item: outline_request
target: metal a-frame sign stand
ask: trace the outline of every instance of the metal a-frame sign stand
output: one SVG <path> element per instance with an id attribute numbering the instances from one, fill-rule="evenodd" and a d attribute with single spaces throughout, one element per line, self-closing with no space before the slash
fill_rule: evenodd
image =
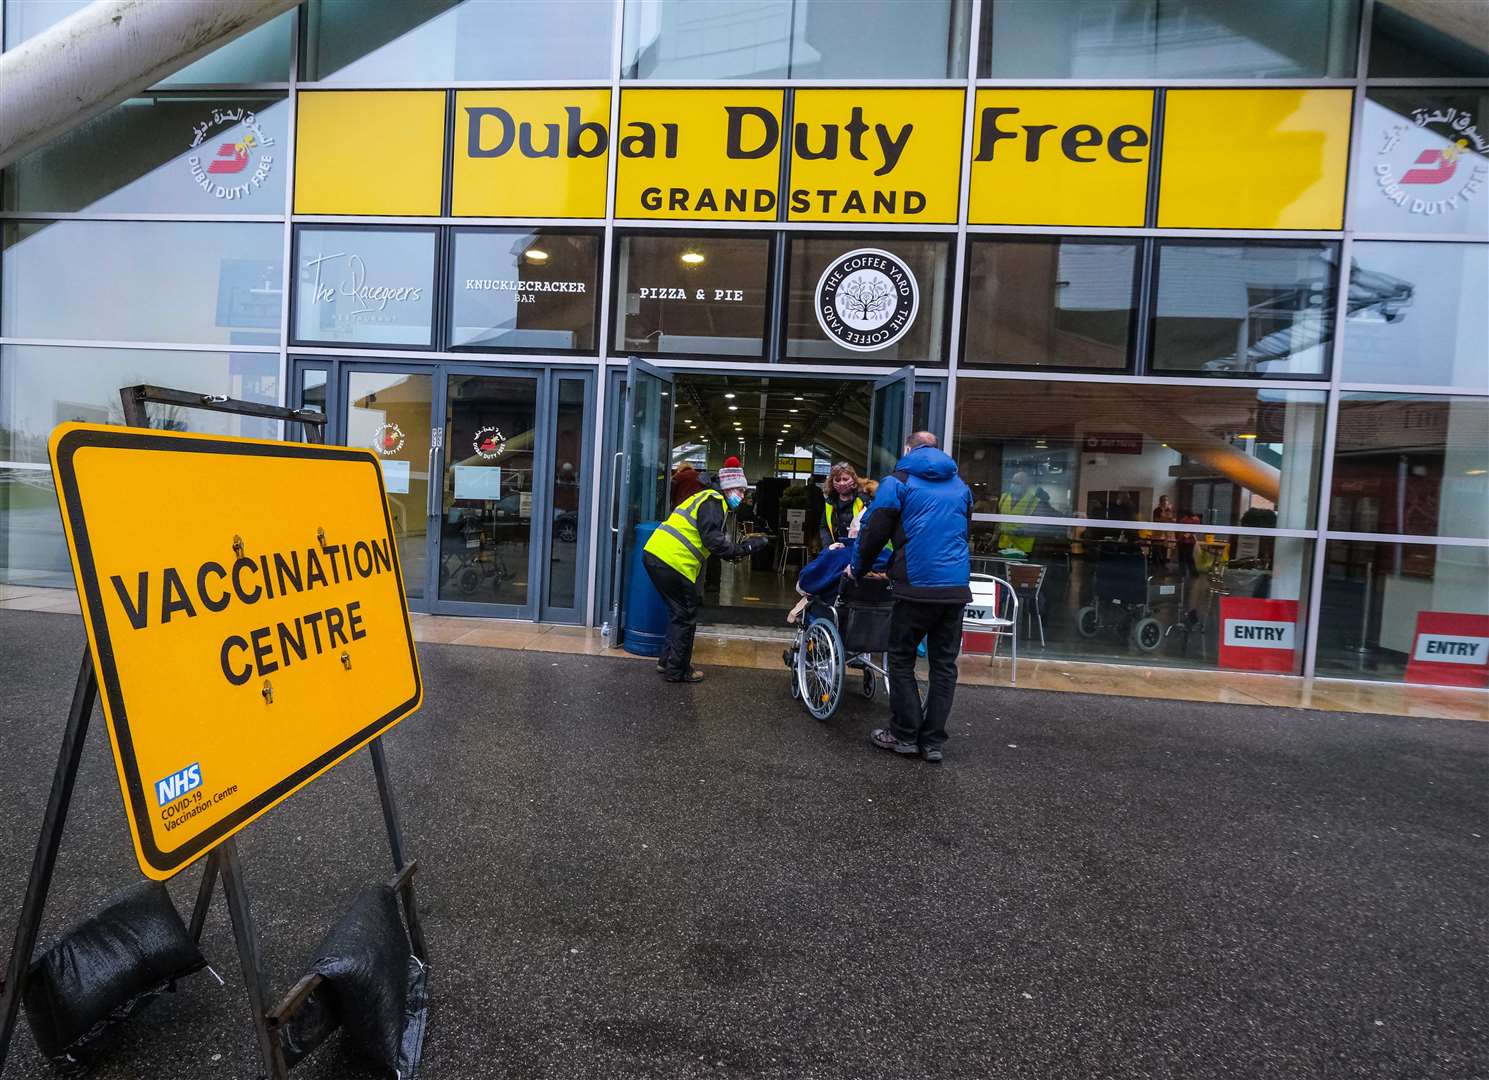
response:
<path id="1" fill-rule="evenodd" d="M 90 648 L 86 644 L 9 960 L 0 993 L 0 1071 L 4 1066 L 18 1017 L 24 981 L 33 956 L 79 768 L 83 748 L 99 689 Z M 229 837 L 207 855 L 189 926 L 191 940 L 199 943 L 218 876 L 222 882 L 266 1076 L 274 1080 L 286 1080 L 288 1074 L 278 1029 L 303 1004 L 321 980 L 316 974 L 302 978 L 276 1007 L 271 1010 L 258 940 L 235 837 Z M 125 426 L 147 428 L 146 404 L 162 404 L 300 424 L 306 443 L 323 444 L 326 417 L 320 413 L 140 384 L 120 389 Z M 401 898 L 413 954 L 423 963 L 428 958 L 416 901 L 413 878 L 417 864 L 407 859 L 397 807 L 388 775 L 385 755 L 380 735 L 368 744 L 396 875 L 392 883 Z"/>

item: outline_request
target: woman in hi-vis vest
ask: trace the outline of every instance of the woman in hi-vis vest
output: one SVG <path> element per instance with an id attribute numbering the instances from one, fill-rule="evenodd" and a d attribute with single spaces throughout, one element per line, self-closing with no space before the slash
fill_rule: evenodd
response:
<path id="1" fill-rule="evenodd" d="M 866 505 L 860 493 L 859 480 L 853 466 L 843 461 L 833 466 L 823 486 L 825 500 L 821 530 L 822 546 L 824 550 L 842 547 L 849 538 L 849 526 Z"/>

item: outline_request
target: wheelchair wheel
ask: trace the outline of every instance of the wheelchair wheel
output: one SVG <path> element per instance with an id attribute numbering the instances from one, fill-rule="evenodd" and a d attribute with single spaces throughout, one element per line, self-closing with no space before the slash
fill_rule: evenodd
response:
<path id="1" fill-rule="evenodd" d="M 1080 609 L 1077 615 L 1077 630 L 1082 637 L 1089 638 L 1094 637 L 1101 629 L 1099 614 L 1095 606 L 1087 606 Z"/>
<path id="2" fill-rule="evenodd" d="M 1163 627 L 1157 619 L 1150 615 L 1139 620 L 1134 624 L 1131 636 L 1133 644 L 1141 651 L 1150 653 L 1156 651 L 1162 643 L 1164 636 Z"/>
<path id="3" fill-rule="evenodd" d="M 875 697 L 877 689 L 877 676 L 870 670 L 866 668 L 863 672 L 862 685 L 862 693 L 865 699 L 871 700 Z"/>
<path id="4" fill-rule="evenodd" d="M 820 721 L 825 721 L 834 713 L 840 701 L 844 680 L 846 660 L 840 634 L 830 619 L 817 619 L 804 633 L 802 643 L 797 655 L 797 673 L 798 689 L 804 704 L 812 716 Z"/>
<path id="5" fill-rule="evenodd" d="M 804 634 L 802 630 L 798 629 L 791 646 L 783 655 L 790 672 L 790 692 L 793 700 L 801 700 L 800 680 L 798 672 L 799 662 Z"/>

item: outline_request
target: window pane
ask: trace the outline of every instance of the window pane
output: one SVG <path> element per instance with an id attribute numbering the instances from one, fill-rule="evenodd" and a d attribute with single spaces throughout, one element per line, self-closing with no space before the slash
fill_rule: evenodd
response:
<path id="1" fill-rule="evenodd" d="M 1489 538 L 1489 398 L 1437 397 L 1384 394 L 1344 394 L 1340 399 L 1329 528 L 1339 531 Z"/>
<path id="2" fill-rule="evenodd" d="M 966 0 L 920 0 L 913 4 L 888 0 L 630 0 L 625 5 L 622 77 L 642 79 L 797 78 L 960 78 L 965 77 L 970 5 Z"/>
<path id="3" fill-rule="evenodd" d="M 307 58 L 310 78 L 335 83 L 387 83 L 548 79 L 609 79 L 614 5 L 610 0 L 344 0 L 312 0 L 307 6 Z"/>
<path id="4" fill-rule="evenodd" d="M 1424 614 L 1444 613 L 1472 636 L 1489 636 L 1472 625 L 1489 615 L 1489 549 L 1482 548 L 1344 541 L 1328 542 L 1316 662 L 1319 676 L 1444 683 L 1443 665 L 1408 669 Z M 1442 618 L 1428 617 L 1429 626 Z"/>
<path id="5" fill-rule="evenodd" d="M 262 223 L 55 221 L 4 224 L 3 263 L 0 267 L 0 322 L 8 336 L 47 338 L 209 344 L 278 345 L 280 341 L 283 231 L 281 225 Z"/>
<path id="6" fill-rule="evenodd" d="M 582 495 L 587 477 L 583 452 L 586 417 L 584 380 L 573 378 L 558 380 L 557 420 L 554 447 L 554 476 L 552 518 L 552 555 L 550 565 L 548 607 L 561 609 L 574 607 L 579 571 L 578 561 L 583 523 L 580 515 L 583 503 Z"/>
<path id="7" fill-rule="evenodd" d="M 4 209 L 21 211 L 216 214 L 283 214 L 287 116 L 284 94 L 249 97 L 158 95 L 131 99 L 97 116 L 5 170 Z"/>
<path id="8" fill-rule="evenodd" d="M 157 85 L 168 86 L 237 83 L 282 82 L 289 79 L 290 41 L 296 13 L 291 10 L 275 18 L 189 65 Z M 91 0 L 4 0 L 5 49 L 10 49 L 88 5 Z"/>
<path id="9" fill-rule="evenodd" d="M 839 233 L 817 237 L 790 237 L 790 291 L 788 296 L 787 359 L 817 362 L 842 360 L 857 364 L 945 365 L 946 322 L 950 304 L 949 241 L 903 239 L 889 235 L 861 236 Z M 908 323 L 901 323 L 907 310 L 910 314 Z M 888 262 L 875 253 L 888 253 Z"/>
<path id="10" fill-rule="evenodd" d="M 1011 540 L 1003 523 L 974 522 L 972 571 L 1002 577 L 1020 596 L 1019 654 L 1095 662 L 1295 673 L 1301 669 L 1314 540 L 1266 535 L 1046 526 L 1026 526 Z"/>
<path id="11" fill-rule="evenodd" d="M 979 74 L 1001 78 L 1139 78 L 1162 77 L 1209 78 L 1291 78 L 1353 75 L 1357 51 L 1358 0 L 1251 0 L 1243 5 L 1231 0 L 1038 0 L 985 0 Z"/>
<path id="12" fill-rule="evenodd" d="M 296 232 L 297 273 L 294 336 L 300 341 L 378 343 L 431 346 L 436 235 L 433 229 L 329 229 L 303 228 Z"/>
<path id="13" fill-rule="evenodd" d="M 616 319 L 615 350 L 624 353 L 730 355 L 763 358 L 767 316 L 770 240 L 715 232 L 695 235 L 628 236 L 619 238 L 616 290 L 622 313 Z"/>
<path id="14" fill-rule="evenodd" d="M 1462 77 L 1489 78 L 1489 19 L 1481 0 L 1375 0 L 1369 64 L 1370 76 L 1444 78 Z"/>
<path id="15" fill-rule="evenodd" d="M 1153 370 L 1278 377 L 1316 376 L 1327 373 L 1334 314 L 1337 244 L 1330 242 L 1283 244 L 1255 242 L 1230 244 L 1169 242 L 1159 244 L 1156 307 L 1151 356 Z"/>
<path id="16" fill-rule="evenodd" d="M 536 230 L 481 230 L 455 230 L 453 260 L 451 342 L 454 347 L 593 352 L 596 348 L 596 304 L 600 245 L 599 236 Z"/>
<path id="17" fill-rule="evenodd" d="M 1368 91 L 1363 109 L 1360 151 L 1353 167 L 1351 198 L 1354 226 L 1362 231 L 1446 235 L 1451 234 L 1489 237 L 1489 124 L 1489 89 L 1444 89 L 1378 88 Z"/>
<path id="18" fill-rule="evenodd" d="M 0 581 L 69 588 L 74 584 L 47 460 L 47 440 L 54 426 L 65 421 L 122 424 L 119 388 L 144 383 L 271 404 L 279 403 L 279 355 L 7 345 L 0 348 Z M 272 439 L 280 437 L 277 422 L 151 404 L 146 410 L 152 427 L 169 430 L 202 432 Z"/>
<path id="19" fill-rule="evenodd" d="M 1345 332 L 1342 379 L 1347 382 L 1445 386 L 1481 390 L 1489 389 L 1489 315 L 1484 299 L 1489 296 L 1489 245 L 1361 242 L 1353 246 L 1349 306 Z"/>
<path id="20" fill-rule="evenodd" d="M 967 379 L 958 383 L 955 453 L 963 477 L 973 490 L 976 512 L 1139 521 L 1154 520 L 1265 528 L 1312 529 L 1314 490 L 1323 436 L 1325 394 L 1321 392 L 1161 386 L 1123 383 L 1100 384 Z"/>
<path id="21" fill-rule="evenodd" d="M 1075 241 L 1021 237 L 1015 240 L 973 241 L 970 251 L 964 365 L 1010 365 L 1082 369 L 1127 370 L 1135 309 L 1139 247 L 1137 243 Z"/>

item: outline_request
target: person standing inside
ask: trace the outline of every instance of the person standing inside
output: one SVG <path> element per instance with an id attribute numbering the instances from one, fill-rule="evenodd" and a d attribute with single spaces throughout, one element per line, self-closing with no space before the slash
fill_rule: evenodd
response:
<path id="1" fill-rule="evenodd" d="M 1038 500 L 1037 492 L 1031 490 L 1026 472 L 1018 471 L 1011 476 L 1009 489 L 1001 494 L 998 504 L 998 513 L 1008 515 L 1034 515 Z M 1000 527 L 997 545 L 999 552 L 1017 550 L 1026 556 L 1033 551 L 1035 537 L 1027 531 L 1028 527 L 1005 522 Z"/>
<path id="2" fill-rule="evenodd" d="M 742 468 L 728 466 L 719 471 L 717 485 L 710 483 L 707 474 L 698 474 L 705 487 L 679 503 L 669 516 L 654 532 L 641 553 L 644 568 L 669 610 L 669 621 L 664 646 L 656 668 L 668 682 L 700 683 L 704 673 L 692 667 L 691 659 L 701 596 L 697 579 L 710 552 L 722 559 L 742 559 L 768 544 L 764 537 L 749 538 L 738 544 L 731 542 L 725 530 L 726 511 L 739 508 L 748 485 Z"/>
<path id="3" fill-rule="evenodd" d="M 823 550 L 844 546 L 848 539 L 849 527 L 866 505 L 860 493 L 859 480 L 853 467 L 844 461 L 833 466 L 823 487 L 824 505 L 819 523 Z"/>
<path id="4" fill-rule="evenodd" d="M 888 656 L 891 702 L 891 728 L 874 730 L 870 738 L 876 746 L 904 755 L 922 754 L 929 762 L 941 762 L 958 674 L 957 661 L 961 643 L 963 608 L 971 602 L 969 538 L 973 500 L 969 487 L 959 478 L 957 463 L 937 447 L 937 437 L 926 431 L 911 435 L 894 473 L 882 480 L 864 521 L 854 561 L 844 572 L 858 579 L 868 574 L 885 544 L 894 544 L 888 571 L 894 595 Z M 926 641 L 930 672 L 929 696 L 922 708 L 914 668 L 920 642 Z"/>

